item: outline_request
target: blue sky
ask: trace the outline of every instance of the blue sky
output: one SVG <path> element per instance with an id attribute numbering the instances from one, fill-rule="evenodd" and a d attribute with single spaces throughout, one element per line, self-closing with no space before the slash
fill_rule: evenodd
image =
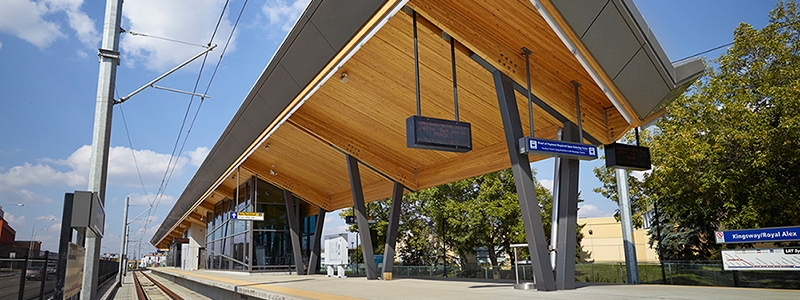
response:
<path id="1" fill-rule="evenodd" d="M 64 192 L 87 189 L 89 148 L 94 115 L 98 67 L 97 56 L 104 13 L 104 1 L 60 0 L 2 0 L 0 5 L 0 205 L 4 205 L 5 217 L 16 231 L 18 240 L 42 240 L 44 249 L 56 250 Z M 220 46 L 209 55 L 198 82 L 201 61 L 195 62 L 160 82 L 161 86 L 191 91 L 197 81 L 199 92 L 208 89 L 209 98 L 204 101 L 185 95 L 149 88 L 123 104 L 114 107 L 110 154 L 111 158 L 106 202 L 107 224 L 101 252 L 118 253 L 124 197 L 131 196 L 130 218 L 138 215 L 152 203 L 158 203 L 155 209 L 133 222 L 131 232 L 132 250 L 141 239 L 143 251 L 150 251 L 149 240 L 208 152 L 214 144 L 308 1 L 276 0 L 252 1 L 247 4 L 213 80 L 209 80 L 245 1 L 233 0 L 228 7 L 213 41 Z M 767 0 L 733 1 L 640 1 L 635 2 L 672 61 L 733 41 L 733 30 L 741 21 L 762 28 L 776 2 Z M 126 0 L 123 6 L 123 29 L 202 45 L 208 43 L 224 4 L 225 0 L 189 1 Z M 121 48 L 122 61 L 117 74 L 117 98 L 125 95 L 199 52 L 203 48 L 127 33 L 122 35 Z M 592 168 L 604 164 L 599 161 L 581 163 L 580 189 L 585 202 L 581 211 L 583 216 L 608 216 L 617 208 L 612 202 L 590 191 L 601 184 L 593 177 Z M 552 185 L 553 161 L 546 160 L 534 164 L 541 182 Z M 326 234 L 339 232 L 345 225 L 333 212 L 326 219 Z M 163 181 L 167 183 L 162 196 L 156 196 Z M 169 159 L 177 163 L 167 172 Z M 718 51 L 706 55 L 711 58 L 720 55 Z M 14 203 L 26 203 L 22 208 Z"/>

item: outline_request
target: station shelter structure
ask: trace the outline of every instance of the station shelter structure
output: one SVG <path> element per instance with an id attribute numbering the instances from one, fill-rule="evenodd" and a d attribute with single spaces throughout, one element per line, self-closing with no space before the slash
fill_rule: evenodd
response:
<path id="1" fill-rule="evenodd" d="M 392 197 L 393 202 L 384 260 L 393 261 L 400 204 L 403 194 L 507 168 L 513 169 L 538 290 L 574 289 L 574 253 L 579 163 L 574 159 L 563 159 L 560 188 L 559 228 L 555 277 L 551 270 L 529 163 L 550 157 L 520 154 L 517 142 L 525 136 L 568 141 L 596 145 L 611 144 L 633 127 L 643 126 L 664 115 L 663 104 L 681 94 L 705 69 L 697 58 L 672 64 L 631 0 L 572 1 L 568 0 L 312 0 L 261 74 L 215 145 L 150 241 L 155 247 L 180 250 L 184 269 L 206 268 L 250 272 L 291 269 L 299 274 L 314 273 L 319 267 L 320 237 L 326 212 L 354 205 L 360 228 L 368 228 L 364 202 Z M 413 115 L 470 123 L 470 152 L 453 152 L 408 148 L 406 120 Z M 378 274 L 368 230 L 360 231 L 368 279 L 390 278 L 392 263 L 384 264 L 383 274 Z M 264 212 L 264 221 L 243 221 L 231 218 L 235 212 Z"/>

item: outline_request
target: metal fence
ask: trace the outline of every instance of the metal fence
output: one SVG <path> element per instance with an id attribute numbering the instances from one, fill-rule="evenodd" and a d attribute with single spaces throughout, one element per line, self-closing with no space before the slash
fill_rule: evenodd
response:
<path id="1" fill-rule="evenodd" d="M 672 261 L 663 263 L 663 272 L 660 264 L 639 264 L 638 268 L 640 282 L 650 284 L 692 285 L 707 286 L 774 288 L 796 289 L 800 288 L 800 271 L 724 271 L 720 261 L 704 261 L 694 262 Z M 443 278 L 446 274 L 448 278 L 469 278 L 494 280 L 513 280 L 517 273 L 521 281 L 532 281 L 532 270 L 531 265 L 519 265 L 518 273 L 514 266 L 482 266 L 474 265 L 448 265 L 445 272 L 445 266 L 441 265 L 429 266 L 411 266 L 395 265 L 392 272 L 394 277 Z M 622 284 L 627 283 L 627 273 L 625 263 L 581 263 L 576 265 L 576 281 L 581 282 L 614 283 Z M 351 264 L 345 270 L 350 274 L 364 274 L 364 264 Z"/>
<path id="2" fill-rule="evenodd" d="M 31 250 L 28 257 L 29 249 L 23 248 L 3 246 L 0 250 L 0 300 L 25 299 L 51 299 L 56 287 L 56 267 L 59 254 L 46 251 Z M 99 282 L 101 283 L 115 276 L 118 269 L 118 263 L 114 261 L 100 261 L 99 269 Z"/>

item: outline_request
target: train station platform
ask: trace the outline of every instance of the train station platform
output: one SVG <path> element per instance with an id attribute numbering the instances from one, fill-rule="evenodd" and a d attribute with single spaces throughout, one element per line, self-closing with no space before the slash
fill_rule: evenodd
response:
<path id="1" fill-rule="evenodd" d="M 470 299 L 591 299 L 595 300 L 614 299 L 733 299 L 800 299 L 800 291 L 767 289 L 660 285 L 634 285 L 584 284 L 573 290 L 566 291 L 544 292 L 532 290 L 514 290 L 513 282 L 457 279 L 440 279 L 396 278 L 390 281 L 376 280 L 367 280 L 363 277 L 329 278 L 322 275 L 301 276 L 295 275 L 212 271 L 208 270 L 187 271 L 174 268 L 152 268 L 152 274 L 171 281 L 188 289 L 212 299 L 275 299 Z M 132 290 L 132 279 L 129 285 L 125 283 L 114 299 L 130 299 L 124 291 L 126 287 Z"/>

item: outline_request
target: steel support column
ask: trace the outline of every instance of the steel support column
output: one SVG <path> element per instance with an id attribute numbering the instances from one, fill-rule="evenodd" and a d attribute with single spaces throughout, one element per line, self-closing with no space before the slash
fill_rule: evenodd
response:
<path id="1" fill-rule="evenodd" d="M 295 205 L 295 200 L 291 192 L 284 190 L 284 195 L 287 213 L 287 220 L 289 223 L 292 247 L 293 255 L 297 271 L 297 275 L 305 275 L 304 265 L 302 259 L 302 245 L 300 242 L 299 216 L 298 209 Z"/>
<path id="2" fill-rule="evenodd" d="M 631 202 L 629 197 L 628 176 L 627 170 L 618 168 L 616 171 L 616 175 L 621 224 L 622 228 L 622 235 L 626 265 L 628 284 L 634 284 L 639 283 L 638 268 L 635 246 L 633 239 L 632 216 Z"/>
<path id="3" fill-rule="evenodd" d="M 309 265 L 306 274 L 309 275 L 315 275 L 319 266 L 320 259 L 322 235 L 324 223 L 326 212 L 323 208 L 319 208 L 318 211 L 315 227 L 315 232 L 312 244 L 312 249 L 309 258 Z"/>
<path id="4" fill-rule="evenodd" d="M 107 0 L 103 28 L 102 42 L 99 52 L 99 67 L 91 151 L 88 190 L 95 193 L 103 205 L 105 205 L 109 150 L 117 67 L 120 61 L 119 45 L 120 27 L 122 16 L 122 0 Z M 101 243 L 102 237 L 89 230 L 77 241 L 85 247 L 82 285 L 79 299 L 86 300 L 92 300 L 98 298 L 97 292 Z"/>
<path id="5" fill-rule="evenodd" d="M 383 271 L 382 278 L 385 280 L 391 280 L 392 276 L 393 264 L 396 252 L 395 248 L 401 210 L 404 187 L 399 182 L 394 182 L 394 186 L 392 196 L 392 207 L 390 213 L 385 244 L 384 259 Z"/>
<path id="6" fill-rule="evenodd" d="M 558 205 L 557 209 L 558 221 L 556 251 L 556 285 L 559 290 L 566 290 L 575 289 L 576 234 L 577 220 L 578 198 L 579 160 L 567 158 L 561 158 L 558 171 L 559 177 L 555 179 L 558 183 Z M 570 122 L 566 122 L 562 134 L 562 141 L 580 142 L 580 132 L 578 127 Z"/>
<path id="7" fill-rule="evenodd" d="M 368 280 L 378 279 L 377 272 L 377 268 L 375 263 L 371 237 L 366 211 L 360 175 L 358 167 L 358 163 L 357 159 L 348 154 L 346 156 L 351 186 L 360 238 L 362 241 L 361 245 L 365 266 L 365 270 Z"/>
<path id="8" fill-rule="evenodd" d="M 510 158 L 519 200 L 526 237 L 529 249 L 533 272 L 537 290 L 544 291 L 551 291 L 557 289 L 552 273 L 547 251 L 547 245 L 541 219 L 535 187 L 532 180 L 532 174 L 527 154 L 519 154 L 517 142 L 524 136 L 522 128 L 513 85 L 513 81 L 499 70 L 492 71 L 494 80 Z"/>

